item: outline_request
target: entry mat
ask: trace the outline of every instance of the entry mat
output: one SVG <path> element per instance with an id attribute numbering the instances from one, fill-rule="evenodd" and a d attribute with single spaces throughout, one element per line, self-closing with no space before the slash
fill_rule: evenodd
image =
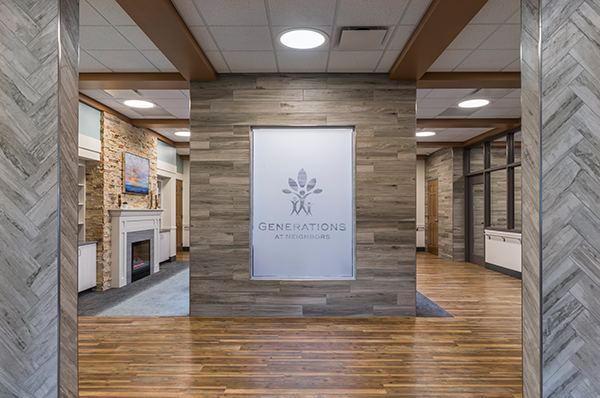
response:
<path id="1" fill-rule="evenodd" d="M 112 289 L 102 292 L 85 291 L 79 295 L 79 316 L 189 316 L 189 262 L 185 261 L 174 262 L 161 264 L 161 271 L 120 289 Z M 416 304 L 417 317 L 453 317 L 449 313 L 421 293 L 417 291 Z"/>

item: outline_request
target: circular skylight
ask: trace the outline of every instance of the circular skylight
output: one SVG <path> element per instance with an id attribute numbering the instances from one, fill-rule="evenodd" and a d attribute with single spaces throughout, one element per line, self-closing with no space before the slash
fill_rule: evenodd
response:
<path id="1" fill-rule="evenodd" d="M 174 133 L 177 136 L 186 137 L 190 137 L 190 132 L 188 131 L 178 131 Z"/>
<path id="2" fill-rule="evenodd" d="M 422 132 L 417 132 L 416 135 L 418 137 L 427 137 L 436 135 L 436 133 L 435 132 L 427 131 L 420 131 Z"/>
<path id="3" fill-rule="evenodd" d="M 155 107 L 155 104 L 151 102 L 142 100 L 128 100 L 123 103 L 127 106 L 135 108 L 151 108 Z"/>
<path id="4" fill-rule="evenodd" d="M 326 34 L 320 31 L 306 28 L 294 29 L 283 32 L 279 37 L 279 41 L 286 46 L 295 49 L 311 49 L 319 47 L 326 43 L 328 38 Z"/>
<path id="5" fill-rule="evenodd" d="M 470 100 L 464 101 L 459 103 L 459 106 L 463 108 L 476 108 L 485 106 L 489 104 L 490 102 L 489 100 L 481 99 L 472 99 L 474 100 Z"/>

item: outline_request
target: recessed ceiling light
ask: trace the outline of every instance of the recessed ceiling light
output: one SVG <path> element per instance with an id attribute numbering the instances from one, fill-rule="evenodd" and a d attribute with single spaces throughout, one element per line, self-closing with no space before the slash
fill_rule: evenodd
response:
<path id="1" fill-rule="evenodd" d="M 127 106 L 135 108 L 150 108 L 155 107 L 155 104 L 151 102 L 142 100 L 128 100 L 123 103 Z"/>
<path id="2" fill-rule="evenodd" d="M 190 137 L 190 132 L 188 131 L 178 131 L 174 133 L 177 136 L 186 137 Z"/>
<path id="3" fill-rule="evenodd" d="M 286 46 L 295 49 L 311 49 L 319 47 L 325 44 L 328 40 L 328 36 L 324 33 L 314 29 L 303 28 L 299 29 L 293 29 L 282 32 L 279 36 L 279 41 Z"/>
<path id="4" fill-rule="evenodd" d="M 464 101 L 459 103 L 459 106 L 463 108 L 476 108 L 485 106 L 489 104 L 490 102 L 489 100 L 481 99 L 472 99 L 474 100 L 470 100 Z"/>
<path id="5" fill-rule="evenodd" d="M 436 135 L 436 133 L 434 132 L 423 131 L 421 132 L 417 132 L 416 135 L 418 137 L 427 137 Z"/>

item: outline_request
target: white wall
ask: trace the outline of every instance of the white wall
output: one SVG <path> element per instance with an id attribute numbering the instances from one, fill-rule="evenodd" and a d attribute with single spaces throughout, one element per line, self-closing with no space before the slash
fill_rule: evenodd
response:
<path id="1" fill-rule="evenodd" d="M 416 246 L 421 248 L 425 247 L 425 194 L 425 160 L 417 160 L 416 167 L 416 212 L 417 210 L 416 219 L 417 232 L 416 241 Z"/>
<path id="2" fill-rule="evenodd" d="M 183 247 L 190 247 L 190 188 L 190 160 L 183 160 L 184 173 L 183 176 Z"/>
<path id="3" fill-rule="evenodd" d="M 175 166 L 169 165 L 164 162 L 159 161 L 157 173 L 159 178 L 163 182 L 161 195 L 163 212 L 161 218 L 161 230 L 170 230 L 170 246 L 169 257 L 176 256 L 176 179 L 177 175 Z"/>

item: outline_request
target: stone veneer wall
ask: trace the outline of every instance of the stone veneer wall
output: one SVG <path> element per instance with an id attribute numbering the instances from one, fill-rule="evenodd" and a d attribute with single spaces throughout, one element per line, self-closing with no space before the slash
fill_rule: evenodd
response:
<path id="1" fill-rule="evenodd" d="M 523 353 L 524 398 L 555 397 L 600 397 L 600 267 L 600 114 L 600 52 L 598 26 L 600 19 L 600 3 L 588 0 L 522 0 L 522 22 L 523 186 Z"/>
<path id="2" fill-rule="evenodd" d="M 143 129 L 138 128 L 104 111 L 102 118 L 101 145 L 101 160 L 97 162 L 88 162 L 86 176 L 86 191 L 87 195 L 86 210 L 86 240 L 98 240 L 97 253 L 97 289 L 104 290 L 110 288 L 112 249 L 111 245 L 112 227 L 109 210 L 118 208 L 118 199 L 120 195 L 123 202 L 127 200 L 129 209 L 146 209 L 150 207 L 150 196 L 146 195 L 127 194 L 123 193 L 123 153 L 128 152 L 138 156 L 150 159 L 150 190 L 156 192 L 157 186 L 157 138 Z"/>
<path id="3" fill-rule="evenodd" d="M 415 166 L 416 91 L 415 82 L 390 81 L 386 75 L 223 75 L 215 82 L 191 82 L 191 254 L 190 310 L 192 316 L 415 316 L 416 271 L 415 224 Z M 356 126 L 357 281 L 249 281 L 249 191 L 250 127 L 254 125 L 289 126 Z"/>
<path id="4" fill-rule="evenodd" d="M 463 158 L 464 150 L 460 148 L 444 148 L 433 153 L 427 157 L 425 174 L 426 188 L 429 181 L 438 179 L 438 256 L 451 261 L 465 261 L 465 217 L 464 213 L 465 207 L 465 189 L 463 173 Z M 428 195 L 425 195 L 425 230 L 426 246 L 428 246 Z"/>
<path id="5" fill-rule="evenodd" d="M 0 396 L 4 398 L 39 397 L 76 397 L 78 392 L 77 317 L 77 151 L 79 6 L 76 0 L 55 0 L 39 1 L 5 0 L 1 2 L 0 21 L 0 144 L 0 292 Z"/>

